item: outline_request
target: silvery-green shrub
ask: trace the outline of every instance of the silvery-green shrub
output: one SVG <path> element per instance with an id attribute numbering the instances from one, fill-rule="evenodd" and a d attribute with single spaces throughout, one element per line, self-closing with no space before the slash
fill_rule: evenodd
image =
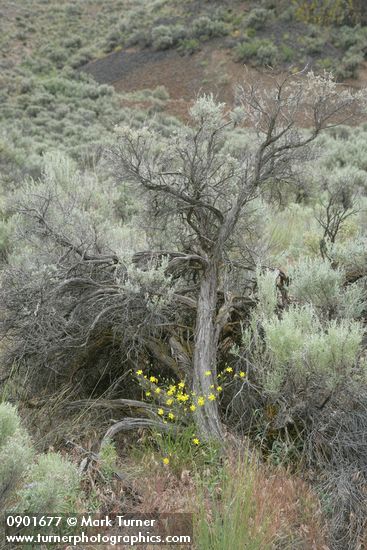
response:
<path id="1" fill-rule="evenodd" d="M 65 513 L 74 511 L 79 491 L 80 478 L 77 467 L 57 453 L 50 452 L 39 456 L 38 461 L 32 465 L 28 473 L 27 483 L 19 494 L 21 500 L 20 504 L 20 508 L 29 512 Z"/>
<path id="2" fill-rule="evenodd" d="M 20 426 L 20 419 L 16 409 L 13 405 L 6 403 L 1 403 L 0 406 L 0 508 L 6 504 L 14 493 L 25 474 L 32 460 L 33 452 L 29 438 L 26 433 Z"/>

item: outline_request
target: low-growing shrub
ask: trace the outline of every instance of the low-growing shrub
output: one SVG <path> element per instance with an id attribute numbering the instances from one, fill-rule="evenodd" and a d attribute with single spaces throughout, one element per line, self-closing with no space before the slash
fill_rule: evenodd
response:
<path id="1" fill-rule="evenodd" d="M 160 25 L 152 29 L 152 44 L 155 50 L 163 50 L 168 49 L 174 45 L 174 39 L 171 27 L 166 25 Z"/>
<path id="2" fill-rule="evenodd" d="M 291 62 L 294 58 L 295 54 L 294 49 L 286 44 L 281 44 L 280 49 L 280 56 L 283 62 Z"/>
<path id="3" fill-rule="evenodd" d="M 279 55 L 278 49 L 276 45 L 270 42 L 269 43 L 260 45 L 257 51 L 256 58 L 259 64 L 263 66 L 274 66 L 277 62 Z"/>
<path id="4" fill-rule="evenodd" d="M 0 508 L 4 509 L 5 505 L 14 499 L 14 495 L 28 468 L 33 456 L 33 451 L 30 445 L 28 438 L 25 434 L 18 431 L 9 440 L 0 450 Z"/>
<path id="5" fill-rule="evenodd" d="M 261 8 L 255 8 L 250 11 L 245 20 L 245 25 L 254 29 L 259 30 L 263 29 L 268 21 L 271 14 L 267 9 L 259 7 Z"/>
<path id="6" fill-rule="evenodd" d="M 342 242 L 335 242 L 330 252 L 332 260 L 349 274 L 350 278 L 354 274 L 358 277 L 365 275 L 367 275 L 367 239 L 361 236 L 355 239 Z"/>
<path id="7" fill-rule="evenodd" d="M 27 475 L 29 482 L 19 493 L 21 501 L 19 507 L 26 512 L 38 513 L 40 512 L 63 513 L 75 512 L 79 493 L 79 489 L 80 477 L 77 469 L 74 465 L 59 454 L 50 452 L 44 455 L 40 455 L 37 462 L 31 466 Z"/>
<path id="8" fill-rule="evenodd" d="M 236 56 L 239 61 L 251 61 L 255 64 L 266 66 L 266 65 L 273 66 L 278 61 L 279 54 L 277 46 L 267 39 L 259 40 L 261 39 L 255 39 L 255 40 L 243 42 L 236 47 Z"/>
<path id="9" fill-rule="evenodd" d="M 345 273 L 341 270 L 332 268 L 329 261 L 323 261 L 317 258 L 313 259 L 304 258 L 300 260 L 289 272 L 291 281 L 290 288 L 290 292 L 297 301 L 310 304 L 319 309 L 322 314 L 329 315 L 335 312 L 337 307 L 342 285 L 345 280 Z"/>
<path id="10" fill-rule="evenodd" d="M 108 440 L 104 442 L 104 443 L 101 447 L 99 455 L 99 467 L 103 476 L 109 480 L 111 480 L 113 476 L 117 469 L 117 464 L 118 456 L 115 445 L 113 441 Z"/>
<path id="11" fill-rule="evenodd" d="M 200 43 L 197 39 L 193 38 L 186 38 L 188 39 L 181 40 L 178 45 L 178 51 L 183 55 L 190 55 L 192 54 L 200 48 Z"/>
<path id="12" fill-rule="evenodd" d="M 192 28 L 192 36 L 201 40 L 207 40 L 218 36 L 222 36 L 226 34 L 226 27 L 224 22 L 218 20 L 212 19 L 206 16 L 200 16 L 193 21 Z"/>
<path id="13" fill-rule="evenodd" d="M 7 441 L 10 437 L 14 436 L 15 432 L 19 430 L 20 426 L 20 420 L 17 414 L 15 407 L 10 404 L 6 403 L 0 403 L 0 449 L 7 443 Z"/>
<path id="14" fill-rule="evenodd" d="M 14 494 L 20 482 L 24 476 L 31 461 L 33 453 L 28 436 L 21 427 L 20 420 L 15 407 L 7 403 L 1 403 L 0 406 L 0 508 L 4 507 L 6 503 L 10 502 L 10 499 Z"/>
<path id="15" fill-rule="evenodd" d="M 325 39 L 322 37 L 315 37 L 307 36 L 302 39 L 302 44 L 305 48 L 307 53 L 313 55 L 321 54 L 323 52 L 325 45 Z"/>
<path id="16" fill-rule="evenodd" d="M 341 61 L 336 68 L 336 77 L 340 80 L 351 78 L 356 78 L 358 75 L 358 70 L 360 66 L 364 59 L 363 53 L 357 51 L 355 52 L 351 50 L 345 54 Z"/>

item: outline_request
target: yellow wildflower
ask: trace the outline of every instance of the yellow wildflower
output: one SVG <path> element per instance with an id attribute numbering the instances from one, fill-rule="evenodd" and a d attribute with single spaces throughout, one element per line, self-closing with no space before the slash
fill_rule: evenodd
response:
<path id="1" fill-rule="evenodd" d="M 170 461 L 168 457 L 164 457 L 163 459 L 163 463 L 166 465 L 168 465 Z"/>
<path id="2" fill-rule="evenodd" d="M 149 382 L 156 383 L 158 382 L 158 379 L 154 376 L 150 376 L 149 380 L 151 381 Z"/>
<path id="3" fill-rule="evenodd" d="M 170 399 L 167 400 L 166 403 L 168 406 L 172 405 L 174 401 L 171 397 Z"/>
<path id="4" fill-rule="evenodd" d="M 228 367 L 224 370 L 229 373 L 233 372 L 233 368 L 232 367 Z"/>
<path id="5" fill-rule="evenodd" d="M 149 391 L 147 391 L 146 394 L 147 397 L 151 396 L 151 392 Z"/>
<path id="6" fill-rule="evenodd" d="M 190 411 L 194 412 L 196 409 L 196 407 L 193 403 L 190 407 Z"/>
<path id="7" fill-rule="evenodd" d="M 136 371 L 137 376 L 138 375 L 142 375 L 143 373 L 144 372 L 140 369 Z"/>
<path id="8" fill-rule="evenodd" d="M 177 400 L 181 402 L 186 402 L 189 398 L 190 397 L 186 394 L 183 394 L 181 393 L 177 395 Z"/>
<path id="9" fill-rule="evenodd" d="M 243 378 L 246 376 L 246 373 L 242 371 L 239 373 L 239 375 L 242 379 Z"/>
<path id="10" fill-rule="evenodd" d="M 196 437 L 192 440 L 193 444 L 198 445 L 200 444 L 200 440 Z"/>
<path id="11" fill-rule="evenodd" d="M 185 383 L 184 382 L 180 382 L 178 385 L 179 388 L 184 388 L 185 387 Z"/>
<path id="12" fill-rule="evenodd" d="M 201 396 L 200 396 L 197 401 L 197 403 L 199 406 L 203 406 L 205 402 L 205 398 Z"/>
<path id="13" fill-rule="evenodd" d="M 162 416 L 164 414 L 164 410 L 161 408 L 159 408 L 157 412 L 159 413 L 157 414 Z"/>
<path id="14" fill-rule="evenodd" d="M 223 390 L 222 386 L 218 386 L 217 388 L 217 392 L 219 393 Z"/>
<path id="15" fill-rule="evenodd" d="M 210 401 L 214 401 L 216 398 L 217 397 L 213 394 L 210 394 L 208 397 L 208 398 Z"/>
<path id="16" fill-rule="evenodd" d="M 158 394 L 162 391 L 161 390 L 159 387 L 155 389 L 155 393 Z"/>
<path id="17" fill-rule="evenodd" d="M 205 376 L 210 376 L 211 375 L 211 371 L 210 370 L 206 370 L 208 371 L 205 371 Z"/>
<path id="18" fill-rule="evenodd" d="M 171 411 L 168 415 L 168 417 L 170 420 L 174 420 L 175 417 L 173 413 Z"/>

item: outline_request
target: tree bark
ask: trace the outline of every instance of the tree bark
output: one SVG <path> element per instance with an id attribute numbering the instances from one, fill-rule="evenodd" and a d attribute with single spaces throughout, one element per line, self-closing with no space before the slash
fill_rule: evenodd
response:
<path id="1" fill-rule="evenodd" d="M 209 401 L 208 396 L 217 392 L 209 386 L 217 384 L 217 358 L 218 334 L 215 321 L 216 317 L 218 274 L 219 261 L 215 258 L 210 260 L 202 275 L 197 307 L 195 342 L 193 361 L 194 376 L 193 381 L 193 388 L 197 398 L 202 396 L 206 399 L 203 406 L 198 405 L 195 412 L 197 425 L 201 437 L 208 439 L 222 439 L 223 431 L 219 415 L 217 400 Z M 211 372 L 210 376 L 206 375 L 207 370 Z"/>

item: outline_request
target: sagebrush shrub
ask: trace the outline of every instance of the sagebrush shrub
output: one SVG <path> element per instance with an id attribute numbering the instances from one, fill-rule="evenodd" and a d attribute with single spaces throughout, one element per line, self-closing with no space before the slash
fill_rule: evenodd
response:
<path id="1" fill-rule="evenodd" d="M 362 236 L 355 239 L 342 242 L 335 242 L 330 252 L 331 258 L 348 273 L 362 274 L 366 271 L 367 259 L 367 238 Z"/>
<path id="2" fill-rule="evenodd" d="M 363 334 L 363 327 L 357 322 L 350 320 L 337 321 L 333 319 L 322 326 L 312 306 L 299 308 L 294 307 L 285 312 L 281 319 L 274 316 L 272 319 L 263 321 L 265 343 L 271 360 L 265 375 L 265 387 L 270 391 L 280 391 L 288 376 L 299 387 L 305 386 L 310 375 L 322 381 L 326 386 L 331 388 L 338 384 L 340 380 L 350 375 L 352 370 L 356 367 L 361 349 Z"/>
<path id="3" fill-rule="evenodd" d="M 25 434 L 19 433 L 10 438 L 8 442 L 0 451 L 0 508 L 7 503 L 14 494 L 18 486 L 25 475 L 33 456 L 33 451 Z"/>
<path id="4" fill-rule="evenodd" d="M 39 457 L 37 462 L 31 466 L 28 475 L 29 482 L 20 492 L 20 508 L 28 512 L 35 512 L 66 513 L 74 511 L 79 492 L 80 477 L 76 466 L 57 453 L 48 453 Z"/>
<path id="5" fill-rule="evenodd" d="M 154 48 L 158 50 L 163 50 L 168 49 L 173 46 L 174 42 L 172 31 L 170 26 L 164 25 L 160 25 L 152 29 L 152 43 Z"/>
<path id="6" fill-rule="evenodd" d="M 192 29 L 192 33 L 194 37 L 199 38 L 203 40 L 226 34 L 226 28 L 224 22 L 212 19 L 206 16 L 201 16 L 196 19 L 193 23 Z"/>
<path id="7" fill-rule="evenodd" d="M 311 304 L 315 307 L 320 309 L 321 313 L 326 314 L 332 313 L 336 310 L 341 290 L 341 287 L 345 279 L 345 275 L 342 269 L 333 269 L 328 261 L 323 261 L 317 258 L 312 259 L 307 258 L 299 260 L 296 265 L 291 268 L 289 273 L 291 281 L 290 288 L 290 293 L 298 302 Z"/>
<path id="8" fill-rule="evenodd" d="M 276 286 L 275 281 L 277 276 L 277 272 L 268 270 L 268 271 L 263 272 L 258 269 L 256 276 L 258 296 L 258 302 L 257 309 L 260 315 L 264 316 L 264 318 L 270 317 L 273 315 L 277 305 L 277 297 Z"/>
<path id="9" fill-rule="evenodd" d="M 263 65 L 273 65 L 276 63 L 279 54 L 277 46 L 269 40 L 265 39 L 255 39 L 246 41 L 238 45 L 236 49 L 236 55 L 238 60 L 243 61 L 251 61 L 256 64 Z"/>
<path id="10" fill-rule="evenodd" d="M 27 434 L 21 429 L 19 416 L 14 406 L 7 403 L 1 403 L 0 406 L 0 508 L 6 504 L 15 491 L 22 478 L 23 478 L 32 459 L 33 451 Z"/>
<path id="11" fill-rule="evenodd" d="M 270 12 L 267 9 L 259 7 L 261 8 L 253 8 L 246 18 L 245 22 L 247 27 L 251 27 L 257 30 L 263 29 L 270 16 Z"/>
<path id="12" fill-rule="evenodd" d="M 8 403 L 0 403 L 0 449 L 7 443 L 8 438 L 14 436 L 15 432 L 19 430 L 20 424 L 20 420 L 18 415 L 14 406 Z"/>

